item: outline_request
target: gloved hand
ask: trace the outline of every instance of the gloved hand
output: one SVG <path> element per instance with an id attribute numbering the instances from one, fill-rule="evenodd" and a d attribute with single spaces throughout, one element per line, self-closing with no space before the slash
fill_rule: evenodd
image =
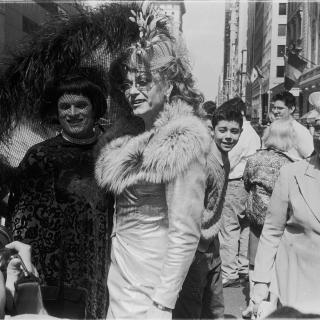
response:
<path id="1" fill-rule="evenodd" d="M 253 316 L 257 317 L 259 307 L 262 302 L 262 301 L 267 300 L 269 293 L 268 283 L 255 283 L 253 290 L 253 294 L 251 299 L 252 305 Z"/>

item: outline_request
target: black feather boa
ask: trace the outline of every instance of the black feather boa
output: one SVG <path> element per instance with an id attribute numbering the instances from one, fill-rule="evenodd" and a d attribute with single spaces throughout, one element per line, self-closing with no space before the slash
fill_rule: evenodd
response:
<path id="1" fill-rule="evenodd" d="M 19 123 L 23 118 L 32 119 L 39 119 L 44 90 L 47 82 L 71 73 L 78 72 L 80 66 L 98 68 L 104 77 L 107 73 L 111 60 L 120 53 L 122 49 L 140 37 L 137 25 L 129 20 L 132 10 L 137 10 L 138 3 L 124 3 L 110 3 L 90 11 L 81 10 L 79 14 L 67 16 L 58 16 L 42 26 L 41 29 L 16 50 L 11 60 L 7 62 L 6 71 L 0 76 L 0 141 L 8 137 L 15 124 Z"/>

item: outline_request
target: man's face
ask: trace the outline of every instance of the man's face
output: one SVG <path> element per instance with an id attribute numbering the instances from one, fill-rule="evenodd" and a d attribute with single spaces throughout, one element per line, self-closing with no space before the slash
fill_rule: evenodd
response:
<path id="1" fill-rule="evenodd" d="M 271 121 L 279 119 L 288 119 L 293 112 L 294 110 L 294 108 L 290 108 L 285 105 L 284 101 L 280 100 L 276 100 L 273 106 L 271 106 L 271 112 L 273 116 L 274 117 L 270 117 L 270 119 Z"/>
<path id="2" fill-rule="evenodd" d="M 82 95 L 67 93 L 59 97 L 58 104 L 58 111 L 59 121 L 64 131 L 69 135 L 76 138 L 85 138 L 91 136 L 93 132 L 94 124 L 94 117 L 92 104 L 88 98 Z"/>
<path id="3" fill-rule="evenodd" d="M 239 123 L 235 121 L 232 121 L 220 120 L 214 129 L 214 140 L 219 149 L 223 152 L 228 152 L 235 146 L 239 139 L 242 130 L 240 127 Z"/>
<path id="4" fill-rule="evenodd" d="M 148 113 L 158 113 L 162 108 L 165 102 L 165 87 L 163 81 L 158 81 L 151 79 L 152 75 L 147 75 L 144 73 L 140 73 L 132 71 L 129 71 L 126 76 L 125 82 L 122 88 L 126 98 L 132 108 L 135 115 L 142 116 Z"/>

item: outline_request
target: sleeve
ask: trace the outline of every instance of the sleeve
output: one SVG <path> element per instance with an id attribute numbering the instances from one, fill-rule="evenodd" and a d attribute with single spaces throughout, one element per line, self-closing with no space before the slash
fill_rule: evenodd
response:
<path id="1" fill-rule="evenodd" d="M 271 280 L 273 266 L 280 241 L 282 236 L 288 219 L 289 195 L 289 191 L 288 184 L 289 180 L 287 168 L 282 168 L 271 197 L 269 210 L 268 210 L 259 243 L 255 260 L 255 267 L 253 277 L 253 282 L 258 282 L 269 283 Z"/>
<path id="2" fill-rule="evenodd" d="M 47 198 L 44 202 L 43 194 L 47 191 L 43 181 L 48 181 L 51 172 L 45 166 L 44 154 L 36 149 L 30 149 L 21 162 L 18 168 L 18 172 L 16 176 L 10 192 L 9 205 L 11 224 L 10 226 L 12 230 L 14 240 L 25 241 L 28 237 L 27 233 L 31 235 L 36 213 L 47 210 Z"/>
<path id="3" fill-rule="evenodd" d="M 191 165 L 187 172 L 177 178 L 167 186 L 166 192 L 168 209 L 169 224 L 168 239 L 168 246 L 161 273 L 159 283 L 155 288 L 153 299 L 154 301 L 171 309 L 174 308 L 178 295 L 193 259 L 197 248 L 200 237 L 201 220 L 204 204 L 204 200 L 206 176 L 205 167 L 198 162 Z"/>
<path id="4" fill-rule="evenodd" d="M 301 155 L 301 157 L 305 158 L 310 156 L 314 150 L 313 138 L 309 131 L 305 128 L 302 128 L 298 134 L 297 133 L 298 146 L 297 146 L 299 154 Z"/>

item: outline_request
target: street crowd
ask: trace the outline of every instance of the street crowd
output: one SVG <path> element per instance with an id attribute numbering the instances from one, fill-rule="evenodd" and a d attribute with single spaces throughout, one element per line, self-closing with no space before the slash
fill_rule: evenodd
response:
<path id="1" fill-rule="evenodd" d="M 190 318 L 218 319 L 224 317 L 223 289 L 248 281 L 250 285 L 250 301 L 242 316 L 251 319 L 281 315 L 297 317 L 320 317 L 320 278 L 317 272 L 320 262 L 320 100 L 315 92 L 313 102 L 317 113 L 313 125 L 313 135 L 293 117 L 296 99 L 290 92 L 284 91 L 274 96 L 269 115 L 270 122 L 260 137 L 252 126 L 245 103 L 237 96 L 217 107 L 204 99 L 194 80 L 185 43 L 180 35 L 174 34 L 167 17 L 149 3 L 111 3 L 91 11 L 49 22 L 28 41 L 23 49 L 17 53 L 1 76 L 0 115 L 2 146 L 8 146 L 16 129 L 30 122 L 46 128 L 46 139 L 30 147 L 17 167 L 11 166 L 9 153 L 0 152 L 0 180 L 2 225 L 0 229 L 0 314 L 14 317 L 88 319 L 117 318 L 171 319 Z"/>

